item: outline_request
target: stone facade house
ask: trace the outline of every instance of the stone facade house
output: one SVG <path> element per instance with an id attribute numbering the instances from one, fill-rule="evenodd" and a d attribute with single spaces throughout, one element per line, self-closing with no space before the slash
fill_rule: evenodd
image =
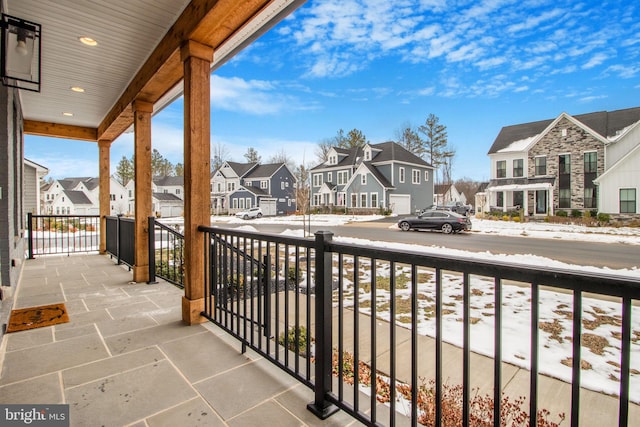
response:
<path id="1" fill-rule="evenodd" d="M 598 112 L 572 116 L 564 112 L 554 119 L 503 127 L 488 152 L 491 162 L 491 180 L 487 188 L 487 202 L 484 210 L 498 210 L 523 209 L 525 215 L 541 215 L 552 214 L 558 210 L 600 211 L 599 201 L 603 196 L 598 189 L 598 178 L 605 173 L 607 153 L 617 144 L 622 131 L 640 121 L 640 108 L 605 112 Z"/>

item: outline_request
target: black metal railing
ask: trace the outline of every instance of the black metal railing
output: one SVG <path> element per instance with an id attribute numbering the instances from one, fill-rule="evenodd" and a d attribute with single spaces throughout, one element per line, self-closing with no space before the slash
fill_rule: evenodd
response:
<path id="1" fill-rule="evenodd" d="M 548 426 L 561 420 L 566 410 L 569 425 L 578 426 L 581 414 L 581 393 L 591 393 L 582 374 L 598 320 L 617 330 L 605 332 L 606 338 L 620 341 L 607 347 L 617 368 L 615 398 L 601 393 L 602 399 L 612 399 L 617 409 L 604 424 L 629 426 L 629 401 L 638 402 L 640 396 L 630 396 L 630 378 L 640 374 L 631 368 L 632 345 L 638 352 L 637 324 L 631 324 L 632 302 L 640 299 L 640 280 L 630 278 L 393 250 L 333 241 L 331 233 L 317 232 L 314 240 L 200 226 L 206 236 L 207 278 L 203 315 L 291 375 L 314 390 L 314 400 L 308 408 L 324 419 L 339 407 L 367 425 L 394 425 L 406 422 L 415 425 L 510 425 L 513 419 L 524 419 L 523 425 Z M 566 378 L 550 379 L 557 368 L 548 366 L 546 346 L 549 339 L 568 343 L 563 361 Z M 615 306 L 607 318 L 596 302 L 604 301 Z M 567 327 L 557 332 L 549 318 L 566 320 Z M 509 390 L 524 371 L 524 390 Z M 556 392 L 559 384 L 568 384 L 568 393 L 560 399 Z M 514 326 L 523 320 L 526 326 L 514 332 Z M 551 307 L 549 297 L 564 301 Z M 479 326 L 490 329 L 490 334 L 479 332 Z M 511 347 L 524 342 L 513 355 Z M 507 369 L 509 378 L 502 378 Z"/>
<path id="2" fill-rule="evenodd" d="M 28 258 L 33 259 L 35 255 L 56 254 L 65 254 L 98 251 L 100 240 L 100 217 L 96 215 L 34 215 L 28 212 L 27 219 Z"/>
<path id="3" fill-rule="evenodd" d="M 133 268 L 135 261 L 135 220 L 132 218 L 128 218 L 118 215 L 117 217 L 109 216 L 105 217 L 106 223 L 106 252 L 117 258 L 118 264 L 124 264 Z"/>
<path id="4" fill-rule="evenodd" d="M 158 222 L 155 217 L 149 217 L 149 268 L 150 282 L 155 282 L 155 278 L 159 277 L 181 288 L 184 288 L 184 236 L 179 230 L 179 224 L 172 227 Z"/>

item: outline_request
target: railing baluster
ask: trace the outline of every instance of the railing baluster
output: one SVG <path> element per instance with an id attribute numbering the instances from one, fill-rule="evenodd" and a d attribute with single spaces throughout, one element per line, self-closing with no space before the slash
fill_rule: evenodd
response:
<path id="1" fill-rule="evenodd" d="M 463 405 L 462 410 L 463 419 L 462 421 L 464 426 L 468 426 L 470 419 L 470 358 L 471 354 L 470 345 L 470 286 L 469 273 L 465 272 L 463 274 L 463 359 Z"/>
<path id="2" fill-rule="evenodd" d="M 537 399 L 538 377 L 538 357 L 539 335 L 539 284 L 535 282 L 532 282 L 531 287 L 531 327 L 530 332 L 531 336 L 530 353 L 531 360 L 530 373 L 529 411 L 530 427 L 536 427 L 537 423 Z"/>
<path id="3" fill-rule="evenodd" d="M 624 296 L 622 302 L 621 354 L 620 385 L 619 412 L 619 427 L 628 426 L 629 410 L 629 396 L 630 374 L 631 336 L 632 337 L 631 319 L 632 311 L 632 299 L 628 296 Z"/>
<path id="4" fill-rule="evenodd" d="M 582 307 L 582 293 L 577 289 L 573 294 L 573 330 L 572 353 L 573 360 L 572 365 L 572 377 L 571 408 L 571 426 L 576 427 L 579 425 L 580 403 L 581 353 Z"/>
<path id="5" fill-rule="evenodd" d="M 442 371 L 443 360 L 442 353 L 442 344 L 443 340 L 442 333 L 443 328 L 442 315 L 442 270 L 436 267 L 435 272 L 435 305 L 436 328 L 435 351 L 436 370 L 435 377 L 435 403 L 436 401 L 435 420 L 436 426 L 440 427 L 442 423 L 442 388 L 443 384 Z"/>
<path id="6" fill-rule="evenodd" d="M 417 298 L 418 285 L 417 274 L 417 266 L 414 264 L 411 265 L 411 422 L 414 426 L 418 424 L 418 391 L 419 387 L 418 380 L 418 351 L 417 324 L 418 301 Z"/>
<path id="7" fill-rule="evenodd" d="M 494 406 L 493 414 L 494 420 L 494 426 L 499 427 L 501 423 L 502 393 L 502 284 L 500 279 L 496 277 L 494 280 L 494 311 L 495 315 L 494 334 L 494 394 L 493 392 Z"/>
<path id="8" fill-rule="evenodd" d="M 371 374 L 371 386 L 370 390 L 371 400 L 370 402 L 371 406 L 370 414 L 372 423 L 376 423 L 377 415 L 376 409 L 377 405 L 377 375 L 376 371 L 377 365 L 376 361 L 377 357 L 377 342 L 376 337 L 377 333 L 376 312 L 377 301 L 376 276 L 376 260 L 373 258 L 370 259 L 371 295 L 371 314 L 370 318 L 371 340 L 370 350 L 371 358 L 370 366 Z"/>
<path id="9" fill-rule="evenodd" d="M 390 261 L 389 266 L 390 296 L 390 320 L 389 324 L 390 332 L 390 360 L 389 365 L 390 395 L 390 427 L 395 427 L 396 409 L 396 300 L 396 265 L 394 261 Z"/>

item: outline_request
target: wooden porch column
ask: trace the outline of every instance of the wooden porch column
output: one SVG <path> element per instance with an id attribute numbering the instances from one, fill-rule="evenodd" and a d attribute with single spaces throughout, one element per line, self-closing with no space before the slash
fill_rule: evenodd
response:
<path id="1" fill-rule="evenodd" d="M 100 237 L 99 252 L 102 254 L 106 253 L 106 216 L 110 216 L 110 146 L 113 141 L 107 140 L 98 140 L 99 154 L 99 203 L 100 225 Z"/>
<path id="2" fill-rule="evenodd" d="M 185 237 L 184 256 L 184 284 L 185 294 L 182 301 L 182 317 L 184 322 L 190 325 L 203 322 L 205 318 L 200 315 L 204 308 L 205 263 L 204 234 L 197 231 L 199 225 L 210 226 L 210 67 L 213 56 L 213 48 L 190 40 L 181 45 L 181 56 L 184 66 L 184 184 L 185 188 L 184 207 L 184 233 Z"/>
<path id="3" fill-rule="evenodd" d="M 134 137 L 135 145 L 134 149 L 135 189 L 135 252 L 133 272 L 133 281 L 138 282 L 145 282 L 149 280 L 148 217 L 152 215 L 152 194 L 151 147 L 151 117 L 153 110 L 153 104 L 136 99 L 133 103 L 134 123 Z"/>

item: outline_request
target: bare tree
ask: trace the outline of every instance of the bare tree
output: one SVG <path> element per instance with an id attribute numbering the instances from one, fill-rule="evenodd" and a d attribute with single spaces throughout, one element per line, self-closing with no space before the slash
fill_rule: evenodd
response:
<path id="1" fill-rule="evenodd" d="M 305 215 L 309 212 L 310 204 L 310 195 L 309 170 L 303 163 L 295 169 L 295 174 L 297 181 L 294 191 L 294 196 L 296 200 L 296 205 L 297 209 L 303 216 L 303 229 L 306 234 L 306 219 Z"/>
<path id="2" fill-rule="evenodd" d="M 325 163 L 328 159 L 328 154 L 330 150 L 334 145 L 333 140 L 331 139 L 325 139 L 320 142 L 316 148 L 315 153 L 318 163 Z"/>
<path id="3" fill-rule="evenodd" d="M 221 168 L 224 163 L 229 160 L 229 152 L 225 145 L 221 143 L 214 143 L 211 150 L 213 156 L 211 160 L 211 171 L 212 173 Z"/>
<path id="4" fill-rule="evenodd" d="M 268 163 L 285 163 L 290 170 L 293 171 L 296 169 L 294 160 L 290 156 L 284 148 L 278 152 L 270 157 Z"/>

